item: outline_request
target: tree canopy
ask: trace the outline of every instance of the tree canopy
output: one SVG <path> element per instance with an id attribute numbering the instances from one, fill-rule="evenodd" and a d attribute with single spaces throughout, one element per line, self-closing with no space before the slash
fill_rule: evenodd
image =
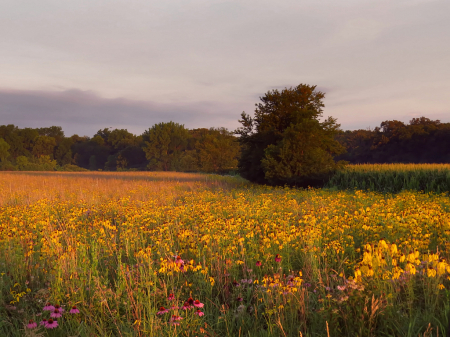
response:
<path id="1" fill-rule="evenodd" d="M 243 125 L 235 132 L 240 135 L 242 153 L 239 163 L 239 171 L 243 177 L 259 183 L 280 184 L 286 184 L 302 186 L 315 185 L 323 183 L 328 175 L 341 164 L 334 161 L 335 156 L 345 151 L 344 147 L 334 139 L 339 130 L 339 125 L 334 118 L 330 117 L 321 122 L 324 106 L 323 101 L 325 94 L 316 90 L 316 86 L 301 84 L 296 87 L 270 91 L 260 98 L 261 102 L 256 105 L 254 118 L 243 112 L 239 121 Z"/>
<path id="2" fill-rule="evenodd" d="M 380 126 L 373 129 L 359 130 L 340 132 L 336 139 L 347 149 L 347 153 L 340 155 L 339 158 L 353 163 L 450 163 L 450 123 L 442 123 L 438 120 L 434 120 L 424 117 L 410 119 L 409 125 L 397 120 L 388 120 L 381 122 Z"/>

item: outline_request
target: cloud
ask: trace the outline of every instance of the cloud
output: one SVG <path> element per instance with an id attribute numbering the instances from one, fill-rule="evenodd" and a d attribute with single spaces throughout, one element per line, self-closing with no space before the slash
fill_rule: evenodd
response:
<path id="1" fill-rule="evenodd" d="M 62 91 L 2 90 L 0 90 L 0 117 L 3 124 L 14 124 L 20 127 L 41 127 L 54 125 L 61 126 L 67 135 L 78 134 L 91 136 L 98 130 L 106 127 L 121 128 L 126 128 L 137 135 L 157 123 L 172 121 L 182 124 L 189 128 L 206 127 L 218 127 L 222 126 L 233 128 L 237 127 L 237 122 L 239 109 L 231 112 L 219 107 L 218 103 L 206 101 L 191 102 L 185 104 L 178 102 L 171 104 L 163 104 L 150 101 L 140 101 L 123 98 L 104 98 L 94 92 L 73 89 Z"/>

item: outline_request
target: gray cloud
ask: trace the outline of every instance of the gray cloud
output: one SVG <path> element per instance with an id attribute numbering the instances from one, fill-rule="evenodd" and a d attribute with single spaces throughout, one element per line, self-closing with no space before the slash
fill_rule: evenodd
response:
<path id="1" fill-rule="evenodd" d="M 157 123 L 172 121 L 182 124 L 189 128 L 206 127 L 236 127 L 239 114 L 227 114 L 213 102 L 201 102 L 182 104 L 168 104 L 131 100 L 123 98 L 110 99 L 101 97 L 93 92 L 77 90 L 71 90 L 56 92 L 34 91 L 14 91 L 0 90 L 0 124 L 14 124 L 20 127 L 41 127 L 54 125 L 62 126 L 66 135 L 78 134 L 91 136 L 98 130 L 106 127 L 121 128 L 126 128 L 137 135 Z"/>

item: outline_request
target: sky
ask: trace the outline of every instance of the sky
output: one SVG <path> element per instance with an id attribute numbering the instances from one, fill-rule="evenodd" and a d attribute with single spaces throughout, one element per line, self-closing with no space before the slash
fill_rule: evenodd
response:
<path id="1" fill-rule="evenodd" d="M 20 127 L 61 126 L 67 136 L 75 134 L 92 136 L 98 130 L 107 127 L 128 129 L 131 133 L 140 134 L 156 123 L 172 121 L 183 124 L 188 128 L 221 127 L 236 130 L 242 110 L 252 115 L 260 97 L 270 90 L 296 86 L 301 83 L 313 85 L 325 93 L 324 117 L 334 116 L 344 131 L 378 126 L 384 120 L 400 120 L 406 122 L 420 115 L 450 123 L 450 1 L 446 0 L 202 0 L 79 0 L 75 1 L 47 0 L 34 1 L 18 0 L 0 0 L 0 124 L 14 124 Z"/>

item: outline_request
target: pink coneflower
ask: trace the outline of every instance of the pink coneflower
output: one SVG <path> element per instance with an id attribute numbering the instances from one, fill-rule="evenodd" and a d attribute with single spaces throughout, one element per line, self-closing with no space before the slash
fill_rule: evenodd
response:
<path id="1" fill-rule="evenodd" d="M 186 301 L 190 304 L 188 305 L 193 305 L 194 303 L 194 301 L 192 297 L 191 297 Z"/>
<path id="2" fill-rule="evenodd" d="M 49 319 L 45 325 L 46 328 L 48 329 L 52 329 L 57 327 L 58 325 L 57 321 L 52 319 Z"/>
<path id="3" fill-rule="evenodd" d="M 196 314 L 201 317 L 202 316 L 204 316 L 204 312 L 203 312 L 199 309 L 197 309 Z"/>
<path id="4" fill-rule="evenodd" d="M 163 307 L 163 306 L 161 307 L 160 307 L 158 312 L 157 313 L 158 315 L 162 315 L 169 312 L 169 310 Z"/>
<path id="5" fill-rule="evenodd" d="M 257 265 L 258 267 L 262 265 L 262 262 L 261 261 L 257 261 L 256 263 L 256 267 Z"/>
<path id="6" fill-rule="evenodd" d="M 61 305 L 56 304 L 55 307 L 55 309 L 59 310 L 60 313 L 63 313 L 65 310 L 64 309 L 59 306 Z"/>
<path id="7" fill-rule="evenodd" d="M 243 298 L 241 297 L 239 297 L 236 299 L 238 302 L 242 302 L 243 300 Z"/>
<path id="8" fill-rule="evenodd" d="M 169 309 L 174 310 L 178 310 L 179 308 L 180 307 L 173 305 L 175 306 L 173 306 Z"/>
<path id="9" fill-rule="evenodd" d="M 182 317 L 175 315 L 173 315 L 170 320 L 171 321 L 171 325 L 180 325 L 180 323 L 178 321 L 182 320 Z"/>
<path id="10" fill-rule="evenodd" d="M 27 324 L 27 328 L 30 329 L 36 328 L 37 327 L 37 323 L 32 320 L 29 320 L 29 323 Z"/>
<path id="11" fill-rule="evenodd" d="M 184 302 L 184 304 L 182 308 L 184 310 L 191 309 L 191 307 L 188 302 Z"/>
<path id="12" fill-rule="evenodd" d="M 50 317 L 54 318 L 58 318 L 62 316 L 60 311 L 57 309 L 55 309 L 54 312 L 51 313 Z"/>
<path id="13" fill-rule="evenodd" d="M 55 307 L 49 303 L 47 303 L 46 306 L 44 306 L 43 310 L 46 311 L 54 311 L 55 309 Z"/>
<path id="14" fill-rule="evenodd" d="M 176 256 L 175 262 L 176 264 L 180 264 L 182 265 L 184 264 L 184 260 L 181 260 L 183 259 L 179 256 Z"/>
<path id="15" fill-rule="evenodd" d="M 170 293 L 167 299 L 168 300 L 170 301 L 175 299 L 175 297 L 173 293 Z"/>
<path id="16" fill-rule="evenodd" d="M 76 308 L 78 307 L 74 306 L 73 306 L 71 310 L 68 312 L 72 314 L 77 314 L 81 312 Z"/>
<path id="17" fill-rule="evenodd" d="M 47 324 L 47 320 L 45 319 L 44 319 L 40 322 L 40 326 L 41 325 L 45 326 Z"/>
<path id="18" fill-rule="evenodd" d="M 205 305 L 198 300 L 195 300 L 194 302 L 194 306 L 199 308 L 203 308 L 204 306 Z"/>
<path id="19" fill-rule="evenodd" d="M 281 262 L 281 256 L 278 254 L 276 254 L 275 261 L 277 262 Z"/>

